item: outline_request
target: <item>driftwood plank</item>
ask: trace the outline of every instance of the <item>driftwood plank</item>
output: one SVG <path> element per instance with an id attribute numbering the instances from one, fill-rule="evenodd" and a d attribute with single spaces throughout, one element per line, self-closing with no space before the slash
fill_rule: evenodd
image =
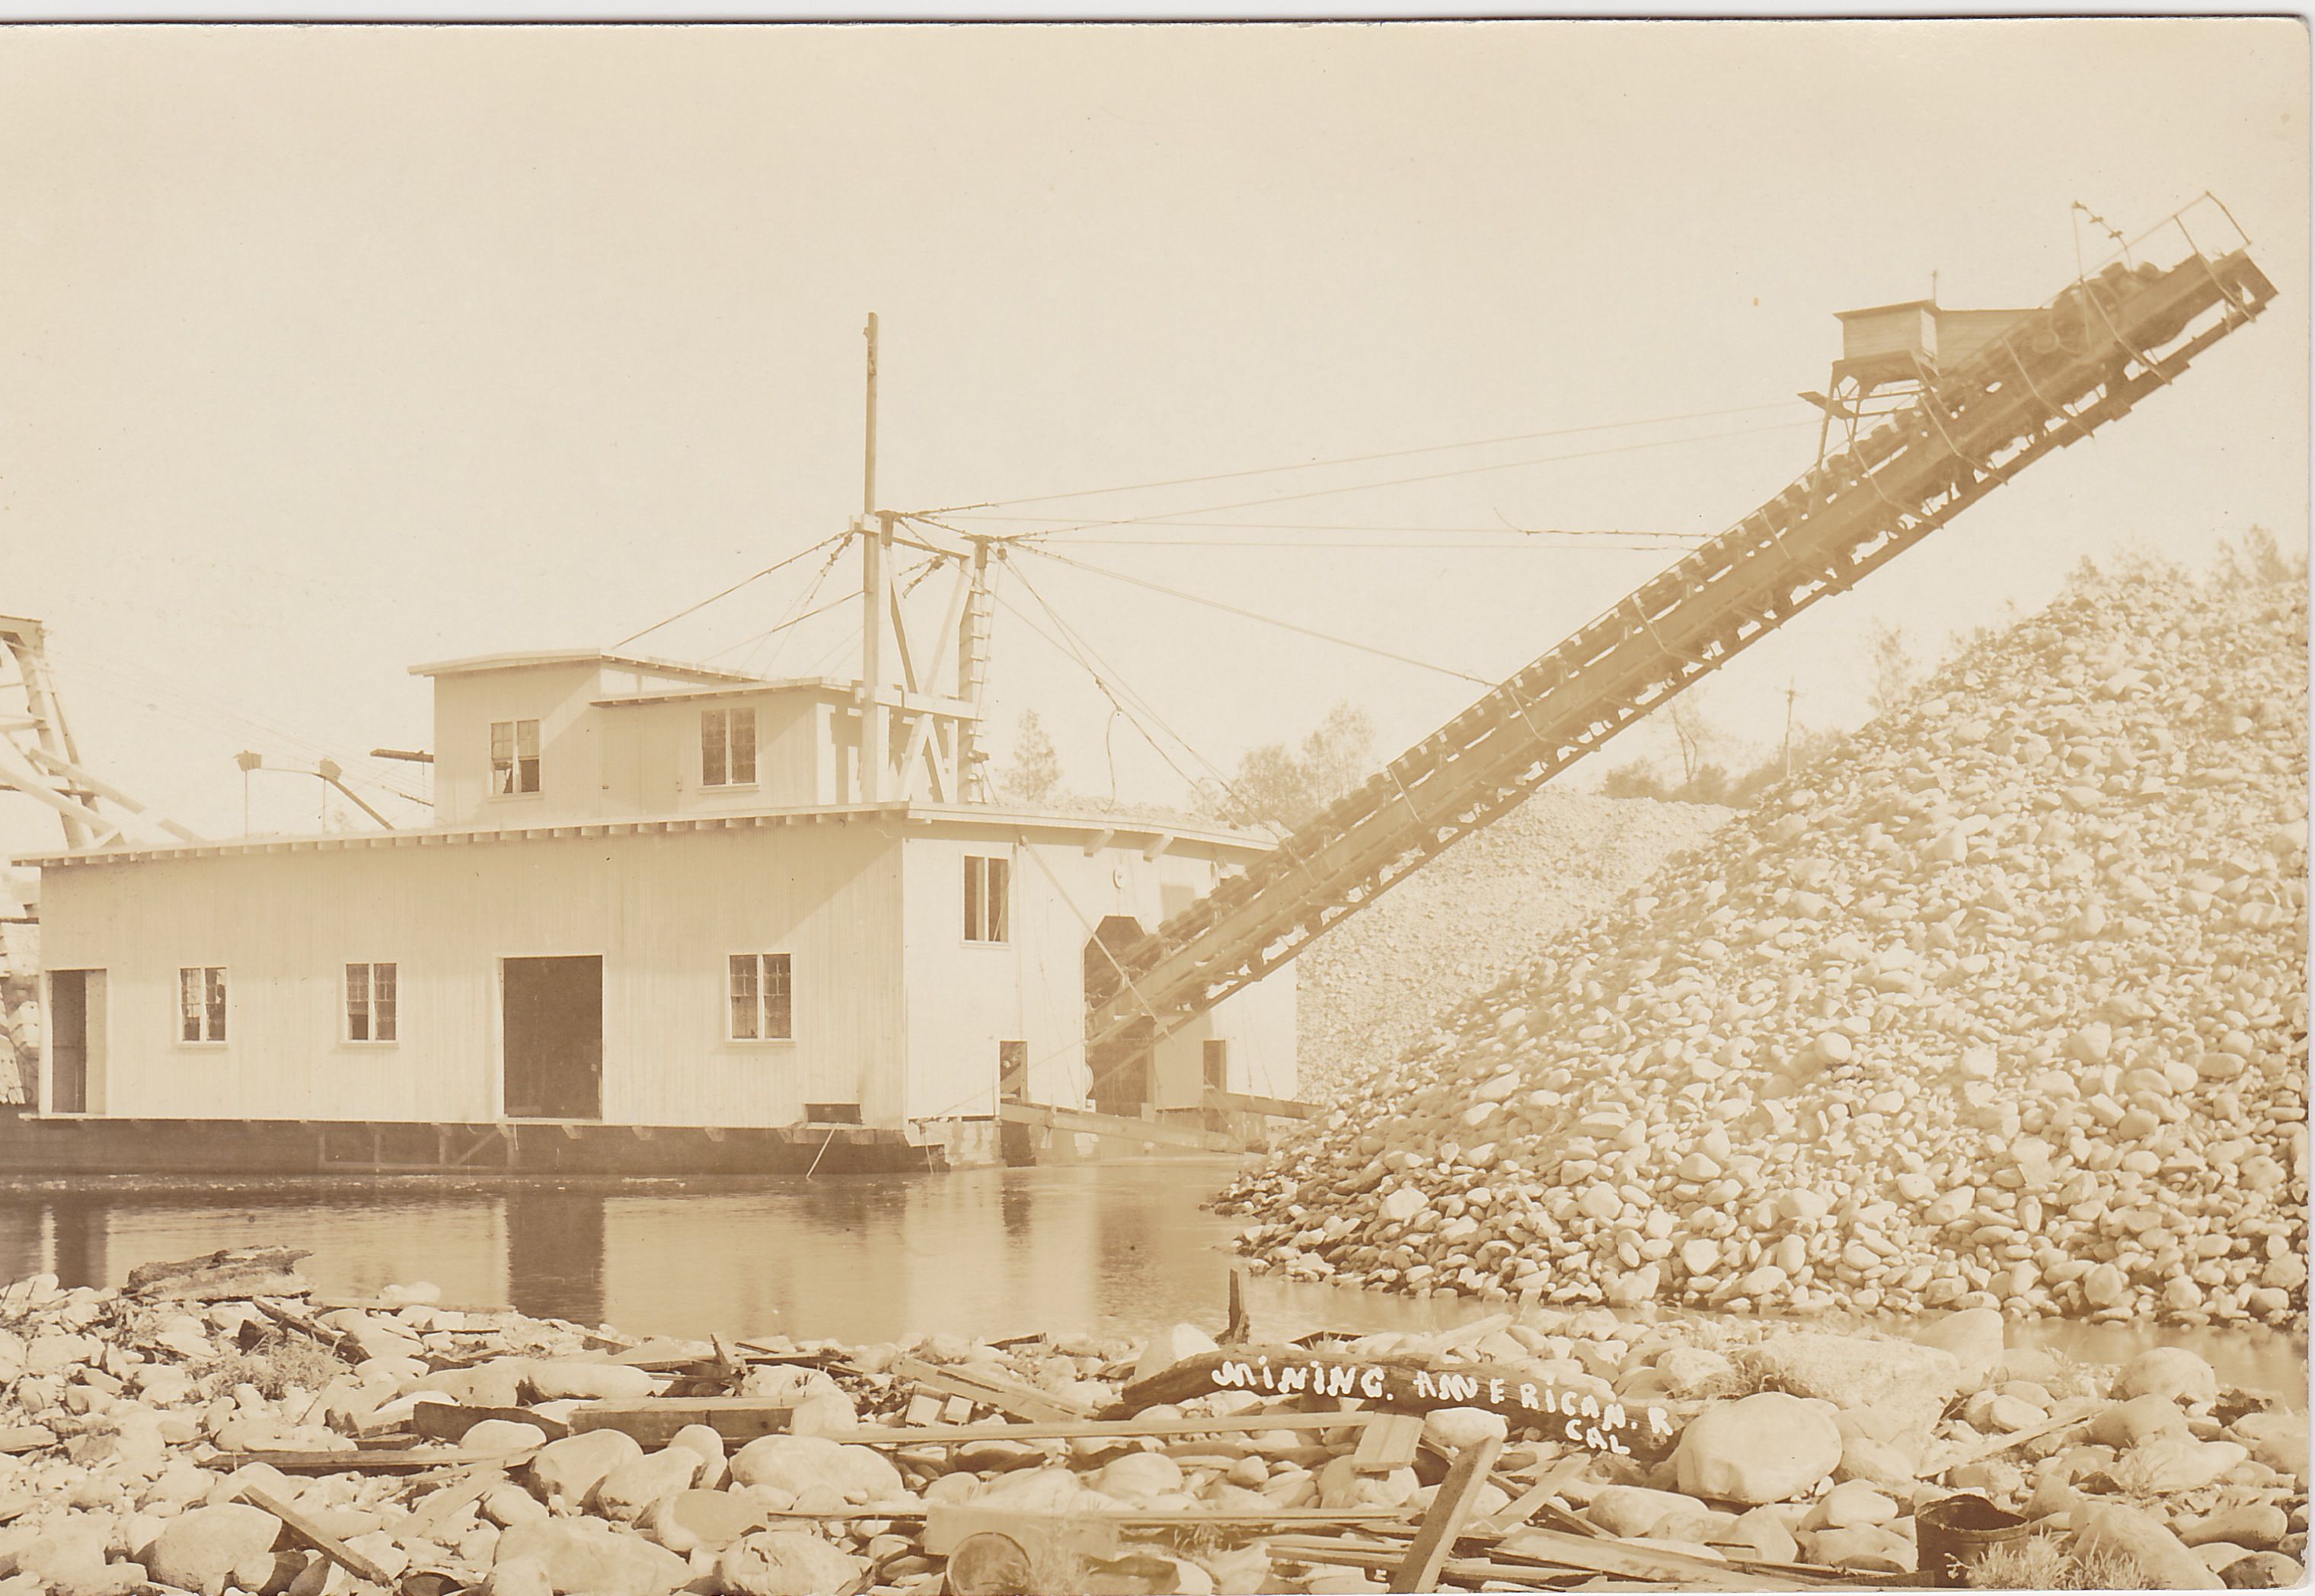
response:
<path id="1" fill-rule="evenodd" d="M 1549 1383 L 1516 1366 L 1407 1360 L 1402 1356 L 1362 1360 L 1283 1344 L 1225 1349 L 1184 1361 L 1147 1379 L 1128 1384 L 1103 1417 L 1123 1417 L 1150 1406 L 1174 1404 L 1220 1390 L 1246 1390 L 1264 1396 L 1317 1396 L 1356 1398 L 1373 1407 L 1423 1414 L 1442 1406 L 1473 1406 L 1496 1413 L 1514 1427 L 1536 1427 L 1557 1438 L 1654 1460 L 1670 1453 L 1683 1421 L 1676 1409 L 1659 1403 L 1624 1403 Z M 1446 1334 L 1462 1335 L 1483 1327 L 1477 1325 Z"/>
<path id="2" fill-rule="evenodd" d="M 1504 1541 L 1497 1555 L 1519 1556 L 1621 1578 L 1692 1588 L 1762 1591 L 1791 1589 L 1791 1577 L 1754 1574 L 1730 1564 L 1653 1547 L 1636 1547 L 1614 1539 L 1592 1539 L 1549 1530 L 1530 1528 Z"/>
<path id="3" fill-rule="evenodd" d="M 479 1464 L 517 1467 L 536 1456 L 537 1448 L 510 1453 L 471 1451 L 455 1448 L 412 1449 L 358 1449 L 316 1451 L 284 1450 L 249 1450 L 221 1453 L 207 1466 L 226 1473 L 250 1463 L 265 1463 L 287 1474 L 382 1473 L 453 1467 Z"/>
<path id="4" fill-rule="evenodd" d="M 564 1423 L 571 1434 L 606 1429 L 620 1430 L 648 1448 L 663 1445 L 682 1429 L 697 1423 L 713 1428 L 727 1441 L 745 1441 L 787 1432 L 795 1404 L 791 1397 L 714 1396 L 707 1397 L 667 1397 L 596 1402 L 572 1410 Z"/>
<path id="5" fill-rule="evenodd" d="M 1979 1445 L 1946 1459 L 1940 1471 L 1982 1460 L 2020 1445 L 2076 1426 L 2088 1424 L 2094 1415 L 2083 1414 L 2052 1419 L 2042 1423 L 1990 1438 Z"/>
<path id="6" fill-rule="evenodd" d="M 1441 1564 L 1440 1577 L 1474 1584 L 1489 1581 L 1536 1589 L 1589 1588 L 1602 1576 L 1658 1589 L 1748 1591 L 1813 1591 L 1849 1587 L 1882 1588 L 1904 1583 L 1909 1576 L 1880 1574 L 1858 1576 L 1803 1565 L 1726 1564 L 1701 1558 L 1680 1558 L 1695 1572 L 1624 1573 L 1596 1568 L 1570 1557 L 1563 1560 L 1498 1551 L 1487 1557 L 1454 1557 Z M 1269 1538 L 1268 1544 L 1274 1560 L 1385 1570 L 1397 1567 L 1405 1556 L 1405 1544 L 1289 1535 Z M 1621 1547 L 1637 1557 L 1680 1556 L 1647 1548 Z M 1582 1546 L 1621 1547 L 1621 1543 L 1581 1541 Z"/>
<path id="7" fill-rule="evenodd" d="M 389 1588 L 395 1583 L 391 1574 L 320 1528 L 315 1522 L 294 1508 L 256 1487 L 244 1487 L 240 1494 L 242 1501 L 279 1520 L 293 1536 L 358 1578 Z"/>
<path id="8" fill-rule="evenodd" d="M 1391 1592 L 1419 1592 L 1434 1589 L 1439 1574 L 1486 1485 L 1503 1444 L 1501 1438 L 1490 1435 L 1459 1451 L 1420 1525 L 1415 1538 L 1388 1584 Z"/>
<path id="9" fill-rule="evenodd" d="M 359 1362 L 365 1355 L 350 1337 L 320 1324 L 311 1317 L 290 1308 L 286 1303 L 264 1297 L 253 1297 L 251 1302 L 264 1317 L 287 1328 L 292 1329 L 315 1341 L 349 1361 Z"/>
<path id="10" fill-rule="evenodd" d="M 1274 1561 L 1362 1568 L 1378 1572 L 1396 1568 L 1406 1555 L 1405 1544 L 1285 1536 L 1268 1538 L 1267 1545 Z M 1486 1582 L 1538 1589 L 1579 1587 L 1597 1576 L 1579 1571 L 1539 1567 L 1531 1564 L 1510 1564 L 1468 1557 L 1450 1559 L 1441 1565 L 1441 1577 L 1475 1585 Z"/>
<path id="11" fill-rule="evenodd" d="M 1497 1539 L 1525 1525 L 1567 1482 L 1583 1472 L 1590 1459 L 1581 1455 L 1563 1459 L 1548 1467 L 1536 1482 L 1502 1510 L 1471 1524 L 1471 1532 Z"/>
<path id="12" fill-rule="evenodd" d="M 904 1354 L 894 1361 L 889 1372 L 924 1389 L 944 1396 L 962 1397 L 979 1405 L 994 1407 L 1026 1422 L 1049 1422 L 1087 1418 L 1093 1413 L 1088 1405 L 1071 1403 L 1023 1383 L 933 1365 Z"/>
<path id="13" fill-rule="evenodd" d="M 493 1420 L 528 1423 L 539 1429 L 549 1441 L 572 1433 L 568 1426 L 561 1421 L 525 1407 L 498 1407 L 464 1405 L 448 1401 L 421 1401 L 412 1408 L 408 1423 L 417 1434 L 429 1440 L 459 1441 L 477 1423 Z"/>
<path id="14" fill-rule="evenodd" d="M 1368 1425 L 1353 1455 L 1353 1467 L 1361 1474 L 1385 1474 L 1414 1464 L 1424 1423 L 1418 1415 L 1393 1413 L 1380 1415 Z"/>
<path id="15" fill-rule="evenodd" d="M 1319 1413 L 1282 1413 L 1156 1420 L 1088 1420 L 1016 1424 L 984 1424 L 860 1429 L 838 1437 L 847 1443 L 893 1447 L 961 1444 L 982 1441 L 1216 1434 L 1282 1430 L 1319 1430 L 1365 1426 L 1379 1415 L 1365 1411 Z"/>
<path id="16" fill-rule="evenodd" d="M 474 1503 L 507 1480 L 504 1469 L 480 1468 L 460 1483 L 446 1485 L 424 1496 L 413 1508 L 409 1518 L 396 1527 L 396 1533 L 413 1538 L 427 1538 L 438 1526 L 446 1523 L 466 1505 Z"/>
<path id="17" fill-rule="evenodd" d="M 191 1259 L 139 1265 L 129 1272 L 125 1287 L 129 1294 L 153 1299 L 202 1301 L 237 1299 L 259 1296 L 301 1295 L 310 1290 L 310 1282 L 296 1272 L 298 1262 L 309 1255 L 309 1249 L 276 1248 L 227 1248 Z"/>

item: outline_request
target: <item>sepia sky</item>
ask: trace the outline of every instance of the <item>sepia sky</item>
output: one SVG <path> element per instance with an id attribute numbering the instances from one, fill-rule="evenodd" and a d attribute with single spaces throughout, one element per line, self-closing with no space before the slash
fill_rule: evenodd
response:
<path id="1" fill-rule="evenodd" d="M 1005 581 L 993 687 L 998 741 L 1036 708 L 1080 794 L 1175 802 L 1184 785 L 1086 676 L 1029 628 L 1048 601 L 1191 749 L 1223 767 L 1255 743 L 1300 738 L 1338 701 L 1366 709 L 1386 757 L 1458 711 L 1489 682 L 1534 658 L 1674 555 L 1666 550 L 1517 536 L 1505 527 L 1717 531 L 1808 464 L 1839 310 L 1928 295 L 1959 306 L 2038 304 L 2074 273 L 2073 200 L 2136 232 L 2210 189 L 2249 232 L 2279 301 L 2121 425 L 2037 466 L 1894 566 L 1747 654 L 1707 690 L 1735 759 L 1774 744 L 1791 686 L 1806 725 L 1862 720 L 1861 642 L 1876 621 L 1902 625 L 1932 654 L 1952 630 L 2044 602 L 2076 561 L 2142 545 L 2195 564 L 2254 521 L 2300 542 L 2307 532 L 2308 43 L 2295 21 L 739 28 L 13 28 L 0 33 L 0 611 L 43 616 L 89 762 L 206 833 L 241 829 L 240 749 L 283 764 L 430 742 L 421 660 L 615 641 L 843 528 L 859 506 L 863 315 L 883 319 L 882 501 L 920 510 L 1383 454 L 1362 463 L 994 507 L 983 532 L 1156 517 L 1056 538 L 1056 553 L 1450 669 L 1343 648 L 1024 554 Z M 811 559 L 634 646 L 785 674 L 843 670 L 847 610 L 749 646 L 805 596 Z M 260 775 L 257 829 L 313 827 L 317 784 Z M 54 846 L 46 812 L 10 805 L 0 848 Z M 1662 747 L 1644 728 L 1597 767 Z"/>

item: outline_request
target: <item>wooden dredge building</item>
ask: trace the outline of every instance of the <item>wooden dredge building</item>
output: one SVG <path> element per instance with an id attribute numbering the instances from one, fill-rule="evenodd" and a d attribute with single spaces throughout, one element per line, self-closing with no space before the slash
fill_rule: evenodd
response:
<path id="1" fill-rule="evenodd" d="M 0 1155 L 15 1166 L 124 1166 L 116 1127 L 166 1125 L 175 1135 L 138 1138 L 129 1167 L 516 1166 L 655 1168 L 914 1167 L 1078 1151 L 1072 1130 L 1140 1119 L 1157 1142 L 1221 1145 L 1207 1090 L 1290 1099 L 1295 1084 L 1292 972 L 1253 984 L 1122 1065 L 1088 1068 L 1087 1014 L 1119 980 L 1111 955 L 1269 851 L 1269 839 L 1226 828 L 969 802 L 979 693 L 945 689 L 912 661 L 898 596 L 876 570 L 891 607 L 876 610 L 900 663 L 896 680 L 770 679 L 610 652 L 507 654 L 414 667 L 434 687 L 435 821 L 426 829 L 89 847 L 39 857 L 49 1021 L 38 1112 L 9 1126 Z M 964 689 L 979 687 L 970 645 L 955 655 Z"/>

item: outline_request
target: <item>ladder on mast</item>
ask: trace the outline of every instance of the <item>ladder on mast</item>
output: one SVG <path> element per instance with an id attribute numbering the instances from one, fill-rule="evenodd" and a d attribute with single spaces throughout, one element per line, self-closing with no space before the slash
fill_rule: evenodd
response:
<path id="1" fill-rule="evenodd" d="M 2038 459 L 2093 433 L 2178 377 L 2206 348 L 2259 315 L 2275 291 L 2244 248 L 2209 258 L 2173 216 L 2190 253 L 2170 268 L 2118 263 L 2075 282 L 1950 372 L 1925 371 L 1914 401 L 1802 475 L 1781 493 L 1645 583 L 1613 607 L 1504 682 L 1206 898 L 1115 953 L 1117 985 L 1088 1005 L 1086 1051 L 1096 1078 L 1273 970 L 1450 845 L 1496 820 L 1558 773 L 1820 599 L 1852 586 Z"/>

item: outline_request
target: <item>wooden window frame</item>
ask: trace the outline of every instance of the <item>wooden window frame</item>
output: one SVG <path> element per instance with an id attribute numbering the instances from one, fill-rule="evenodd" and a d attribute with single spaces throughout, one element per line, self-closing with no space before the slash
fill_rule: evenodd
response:
<path id="1" fill-rule="evenodd" d="M 963 942 L 969 946 L 989 947 L 1011 944 L 1011 857 L 1007 855 L 964 855 L 963 895 L 964 927 Z"/>
<path id="2" fill-rule="evenodd" d="M 535 716 L 490 722 L 490 797 L 501 799 L 538 796 L 543 790 L 543 738 L 540 721 Z M 531 752 L 526 757 L 522 750 L 524 728 L 528 726 Z M 500 734 L 501 728 L 506 730 L 506 754 L 501 761 Z M 508 785 L 501 786 L 502 773 Z M 522 785 L 527 776 L 530 785 Z"/>
<path id="3" fill-rule="evenodd" d="M 226 1047 L 235 1029 L 231 1020 L 229 966 L 179 966 L 178 997 L 180 1011 L 174 1034 L 178 1047 L 208 1049 Z M 186 1005 L 186 977 L 197 974 L 201 978 L 203 1000 L 198 1009 L 200 1036 L 187 1037 L 184 1033 L 189 1015 Z M 216 1015 L 216 1033 L 210 1034 L 212 1009 Z M 217 992 L 214 1005 L 208 999 L 212 985 Z"/>
<path id="4" fill-rule="evenodd" d="M 725 960 L 725 1042 L 740 1045 L 791 1044 L 795 1041 L 795 1012 L 793 954 L 784 952 L 729 954 Z M 739 1027 L 741 971 L 747 971 L 749 1034 L 741 1034 Z M 776 1033 L 771 1030 L 775 1012 L 772 973 L 776 967 L 779 973 L 779 1011 L 785 1028 Z"/>
<path id="5" fill-rule="evenodd" d="M 700 786 L 717 790 L 749 789 L 758 787 L 760 751 L 757 709 L 751 705 L 727 708 L 703 709 L 700 713 Z M 741 761 L 736 733 L 742 725 L 746 728 L 744 768 Z M 719 762 L 723 772 L 720 777 L 711 775 L 711 751 Z"/>
<path id="6" fill-rule="evenodd" d="M 398 1046 L 400 988 L 398 961 L 354 961 L 344 963 L 341 1002 L 341 1040 L 348 1046 L 385 1048 Z M 358 970 L 364 973 L 364 1020 L 371 1034 L 359 1037 L 353 1035 L 352 973 Z M 377 973 L 380 970 L 388 971 L 393 993 L 386 1007 L 386 1023 L 393 1034 L 382 1036 L 378 1034 Z"/>

